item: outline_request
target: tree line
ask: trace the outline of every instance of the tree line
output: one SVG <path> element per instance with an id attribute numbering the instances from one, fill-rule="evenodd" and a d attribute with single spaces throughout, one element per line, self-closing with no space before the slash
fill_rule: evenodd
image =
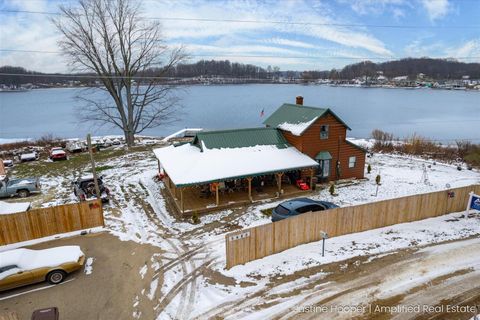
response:
<path id="1" fill-rule="evenodd" d="M 281 75 L 279 67 L 270 67 L 264 68 L 250 64 L 246 64 L 234 62 L 227 60 L 201 60 L 194 63 L 180 63 L 166 70 L 162 68 L 152 68 L 139 72 L 136 76 L 141 83 L 141 77 L 183 78 L 199 77 L 203 76 L 208 77 L 216 76 L 223 77 L 241 78 L 270 79 Z M 52 75 L 28 70 L 22 67 L 4 66 L 0 68 L 0 84 L 11 86 L 18 86 L 29 83 L 34 85 L 51 84 L 62 84 L 74 81 L 78 84 L 91 85 L 95 83 L 98 78 L 91 73 L 57 74 Z"/>
<path id="2" fill-rule="evenodd" d="M 368 76 L 371 77 L 375 76 L 382 72 L 385 77 L 390 78 L 401 76 L 407 76 L 411 79 L 416 79 L 417 75 L 421 73 L 425 74 L 429 78 L 435 80 L 441 80 L 460 79 L 467 74 L 472 79 L 480 79 L 480 63 L 466 63 L 451 59 L 413 58 L 406 58 L 399 60 L 377 63 L 366 61 L 348 65 L 341 69 L 334 69 L 327 71 L 305 71 L 302 75 L 303 79 L 308 80 L 313 79 L 349 80 L 355 78 Z"/>
<path id="3" fill-rule="evenodd" d="M 367 61 L 348 65 L 341 69 L 335 69 L 323 71 L 303 71 L 301 75 L 304 80 L 328 79 L 335 80 L 348 80 L 364 76 L 374 77 L 381 71 L 385 77 L 390 78 L 401 76 L 407 76 L 411 79 L 415 79 L 419 73 L 424 73 L 428 78 L 436 80 L 460 79 L 465 75 L 469 75 L 471 79 L 480 79 L 480 63 L 465 63 L 449 59 L 413 58 L 407 58 L 399 60 L 377 63 Z M 282 77 L 295 78 L 299 73 L 295 71 L 280 71 L 279 67 L 269 66 L 265 68 L 250 64 L 245 64 L 223 60 L 201 60 L 194 63 L 180 63 L 166 71 L 162 69 L 152 68 L 139 73 L 137 77 L 155 77 L 159 76 L 171 78 L 210 77 L 216 76 L 221 77 L 267 79 Z M 92 74 L 84 73 L 78 74 L 58 74 L 45 76 L 44 73 L 26 70 L 22 67 L 4 66 L 0 68 L 0 84 L 11 86 L 19 86 L 23 84 L 30 83 L 34 85 L 64 83 L 75 81 L 79 84 L 90 85 L 94 84 L 97 78 Z M 20 74 L 18 75 L 5 75 L 3 74 Z"/>

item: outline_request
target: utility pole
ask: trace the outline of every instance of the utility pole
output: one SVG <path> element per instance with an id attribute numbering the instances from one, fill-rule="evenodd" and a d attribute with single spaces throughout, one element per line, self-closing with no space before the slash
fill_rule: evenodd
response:
<path id="1" fill-rule="evenodd" d="M 92 170 L 93 178 L 94 178 L 95 190 L 97 198 L 99 201 L 101 199 L 101 195 L 98 183 L 97 175 L 95 165 L 92 148 L 91 141 L 91 135 L 89 134 L 87 134 L 87 143 L 90 156 Z"/>

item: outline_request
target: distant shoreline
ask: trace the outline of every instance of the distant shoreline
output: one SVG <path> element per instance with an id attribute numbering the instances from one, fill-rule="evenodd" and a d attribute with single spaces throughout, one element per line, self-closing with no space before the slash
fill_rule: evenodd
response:
<path id="1" fill-rule="evenodd" d="M 324 86 L 335 87 L 350 88 L 373 89 L 406 89 L 410 90 L 421 89 L 442 90 L 451 91 L 457 91 L 480 92 L 480 88 L 456 87 L 457 88 L 449 87 L 438 87 L 416 86 L 404 86 L 382 85 L 364 85 L 342 84 L 305 83 L 297 82 L 248 82 L 246 83 L 211 83 L 207 84 L 197 83 L 190 83 L 174 84 L 181 86 L 194 86 L 198 87 L 207 86 L 205 87 L 214 86 L 227 86 L 260 85 L 289 85 L 312 86 Z M 91 89 L 98 88 L 98 86 L 54 86 L 50 87 L 45 87 L 31 88 L 19 90 L 0 90 L 0 93 L 23 93 L 35 90 L 62 89 Z"/>

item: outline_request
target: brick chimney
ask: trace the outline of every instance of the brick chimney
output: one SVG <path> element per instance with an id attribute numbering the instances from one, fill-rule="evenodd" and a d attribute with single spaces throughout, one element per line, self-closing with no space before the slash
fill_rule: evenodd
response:
<path id="1" fill-rule="evenodd" d="M 303 105 L 303 96 L 297 96 L 296 99 L 296 104 L 299 105 Z"/>

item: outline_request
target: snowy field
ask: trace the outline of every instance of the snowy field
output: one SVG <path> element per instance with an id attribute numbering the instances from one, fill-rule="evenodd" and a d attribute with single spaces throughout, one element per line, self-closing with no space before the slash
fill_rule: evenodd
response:
<path id="1" fill-rule="evenodd" d="M 305 292 L 289 296 L 297 288 L 302 288 L 329 275 L 327 271 L 308 276 L 301 275 L 305 270 L 352 259 L 374 255 L 367 263 L 398 251 L 450 240 L 464 239 L 480 234 L 480 219 L 477 213 L 466 214 L 461 212 L 416 222 L 404 224 L 328 239 L 325 257 L 321 257 L 321 242 L 316 242 L 299 246 L 277 254 L 230 269 L 225 271 L 225 232 L 267 223 L 271 220 L 262 213 L 262 209 L 274 207 L 280 201 L 260 201 L 249 206 L 225 210 L 200 217 L 202 221 L 196 225 L 187 220 L 179 220 L 169 210 L 168 202 L 163 197 L 163 184 L 154 179 L 157 172 L 157 163 L 151 151 L 123 154 L 100 162 L 96 165 L 105 169 L 100 173 L 113 196 L 111 204 L 105 208 L 106 229 L 121 239 L 150 244 L 159 248 L 160 252 L 136 272 L 142 280 L 147 273 L 147 269 L 152 269 L 155 275 L 140 296 L 132 297 L 133 318 L 141 318 L 141 310 L 137 310 L 140 299 L 158 300 L 158 319 L 183 319 L 223 317 L 233 319 L 240 318 L 265 319 L 270 307 L 254 307 L 268 300 L 272 307 L 287 312 L 294 302 L 304 298 Z M 479 171 L 459 170 L 454 166 L 408 157 L 380 154 L 366 159 L 373 171 L 366 175 L 367 179 L 337 188 L 335 196 L 331 196 L 327 189 L 315 191 L 310 198 L 331 201 L 341 206 L 346 206 L 445 189 L 448 183 L 452 188 L 480 183 Z M 64 172 L 60 175 L 47 174 L 41 177 L 44 198 L 33 201 L 33 206 L 62 204 L 76 201 L 71 189 L 71 181 L 78 168 L 73 168 L 71 172 Z M 418 275 L 418 281 L 428 281 L 429 277 L 434 277 L 454 271 L 461 266 L 454 264 L 448 268 L 429 270 L 423 275 Z M 464 263 L 476 270 L 480 264 L 476 255 Z M 378 173 L 382 183 L 376 195 L 375 177 Z M 88 272 L 95 272 L 92 268 L 93 259 L 89 264 Z M 384 291 L 385 297 L 395 293 Z M 408 290 L 407 286 L 397 290 Z M 292 281 L 278 280 L 288 278 Z"/>

